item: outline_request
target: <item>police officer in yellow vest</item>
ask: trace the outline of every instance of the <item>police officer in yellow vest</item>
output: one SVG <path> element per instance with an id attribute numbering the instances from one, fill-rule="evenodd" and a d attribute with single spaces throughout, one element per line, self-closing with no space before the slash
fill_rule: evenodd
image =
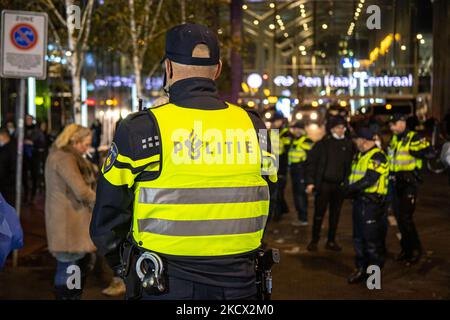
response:
<path id="1" fill-rule="evenodd" d="M 396 260 L 414 263 L 420 259 L 422 251 L 418 233 L 413 220 L 417 193 L 417 184 L 421 179 L 420 172 L 423 166 L 423 159 L 434 155 L 428 141 L 417 133 L 407 128 L 405 115 L 399 114 L 394 114 L 389 121 L 390 129 L 393 134 L 388 147 L 388 152 L 390 168 L 390 177 L 391 185 L 392 205 L 401 235 L 401 251 Z"/>
<path id="2" fill-rule="evenodd" d="M 91 224 L 91 237 L 110 265 L 124 277 L 127 288 L 127 298 L 157 299 L 239 299 L 254 298 L 256 293 L 255 276 L 255 253 L 260 246 L 269 210 L 269 189 L 276 180 L 276 169 L 269 172 L 265 169 L 274 164 L 267 150 L 269 143 L 263 121 L 255 114 L 219 99 L 214 80 L 220 75 L 221 67 L 218 39 L 208 28 L 198 24 L 183 24 L 173 28 L 167 32 L 165 62 L 169 99 L 169 103 L 130 115 L 119 126 L 98 183 L 97 199 Z"/>
<path id="3" fill-rule="evenodd" d="M 387 157 L 382 150 L 377 147 L 374 140 L 375 134 L 369 127 L 361 127 L 356 130 L 354 137 L 354 141 L 359 151 L 352 164 L 352 169 L 345 192 L 347 196 L 353 198 L 353 211 L 352 215 L 353 225 L 353 240 L 355 252 L 355 259 L 356 271 L 348 277 L 348 282 L 351 284 L 364 281 L 367 277 L 367 266 L 374 265 L 383 268 L 385 251 L 384 244 L 384 235 L 382 223 L 382 219 L 384 212 L 384 205 L 387 192 L 388 176 L 389 170 Z"/>
<path id="4" fill-rule="evenodd" d="M 304 123 L 300 121 L 296 121 L 292 126 L 292 139 L 288 154 L 289 168 L 291 177 L 293 194 L 295 207 L 297 211 L 298 220 L 291 223 L 295 226 L 304 226 L 308 225 L 307 207 L 308 207 L 306 188 L 306 166 L 305 166 L 308 155 L 312 148 L 314 142 L 306 135 Z"/>
<path id="5" fill-rule="evenodd" d="M 272 139 L 272 149 L 278 156 L 278 180 L 276 186 L 276 199 L 274 199 L 273 219 L 277 221 L 285 214 L 289 211 L 285 196 L 285 190 L 287 182 L 288 164 L 288 150 L 291 143 L 292 136 L 288 127 L 284 126 L 285 118 L 281 112 L 275 112 L 271 119 L 271 131 L 278 130 L 278 139 Z"/>

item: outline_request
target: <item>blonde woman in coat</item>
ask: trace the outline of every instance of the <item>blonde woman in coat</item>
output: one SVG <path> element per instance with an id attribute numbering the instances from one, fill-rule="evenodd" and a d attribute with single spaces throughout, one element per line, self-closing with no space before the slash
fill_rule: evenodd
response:
<path id="1" fill-rule="evenodd" d="M 49 250 L 57 261 L 57 268 L 54 280 L 56 299 L 80 299 L 82 292 L 86 273 L 91 255 L 96 249 L 89 236 L 89 228 L 95 197 L 96 167 L 83 157 L 88 150 L 92 140 L 91 131 L 87 128 L 74 124 L 69 124 L 57 138 L 52 147 L 46 162 L 45 169 L 46 193 L 45 210 L 46 230 Z"/>

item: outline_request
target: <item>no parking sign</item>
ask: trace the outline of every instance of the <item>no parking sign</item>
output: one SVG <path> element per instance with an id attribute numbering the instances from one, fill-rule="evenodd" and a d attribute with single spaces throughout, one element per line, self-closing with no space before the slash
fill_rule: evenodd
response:
<path id="1" fill-rule="evenodd" d="M 42 12 L 34 12 L 2 10 L 1 35 L 1 48 L 0 73 L 1 77 L 18 78 L 34 77 L 38 79 L 46 79 L 46 61 L 45 59 L 47 47 L 47 14 Z"/>

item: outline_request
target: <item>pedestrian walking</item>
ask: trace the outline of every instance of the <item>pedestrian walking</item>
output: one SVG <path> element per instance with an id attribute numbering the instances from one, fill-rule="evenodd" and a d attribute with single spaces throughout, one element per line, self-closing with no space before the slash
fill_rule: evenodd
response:
<path id="1" fill-rule="evenodd" d="M 45 215 L 48 249 L 57 261 L 57 268 L 54 280 L 56 298 L 65 300 L 80 299 L 91 260 L 95 247 L 89 236 L 89 229 L 95 198 L 96 168 L 83 157 L 90 146 L 92 138 L 90 129 L 74 124 L 69 124 L 57 138 L 51 149 L 46 163 L 45 176 L 47 189 L 45 203 Z M 80 286 L 75 288 L 67 286 L 68 277 L 74 273 L 74 265 L 79 272 L 79 280 Z"/>

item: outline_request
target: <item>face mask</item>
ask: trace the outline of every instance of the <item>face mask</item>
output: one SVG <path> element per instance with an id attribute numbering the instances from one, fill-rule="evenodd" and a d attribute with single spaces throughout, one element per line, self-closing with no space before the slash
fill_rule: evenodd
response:
<path id="1" fill-rule="evenodd" d="M 5 144 L 3 141 L 0 141 L 0 147 L 3 147 Z"/>
<path id="2" fill-rule="evenodd" d="M 341 136 L 339 136 L 335 133 L 333 131 L 332 135 L 335 139 L 340 140 L 341 140 L 345 138 L 345 134 Z"/>
<path id="3" fill-rule="evenodd" d="M 377 140 L 375 142 L 376 146 L 380 149 L 382 149 L 381 141 Z"/>
<path id="4" fill-rule="evenodd" d="M 15 131 L 15 129 L 13 128 L 8 128 L 8 131 L 10 135 L 13 135 Z"/>

